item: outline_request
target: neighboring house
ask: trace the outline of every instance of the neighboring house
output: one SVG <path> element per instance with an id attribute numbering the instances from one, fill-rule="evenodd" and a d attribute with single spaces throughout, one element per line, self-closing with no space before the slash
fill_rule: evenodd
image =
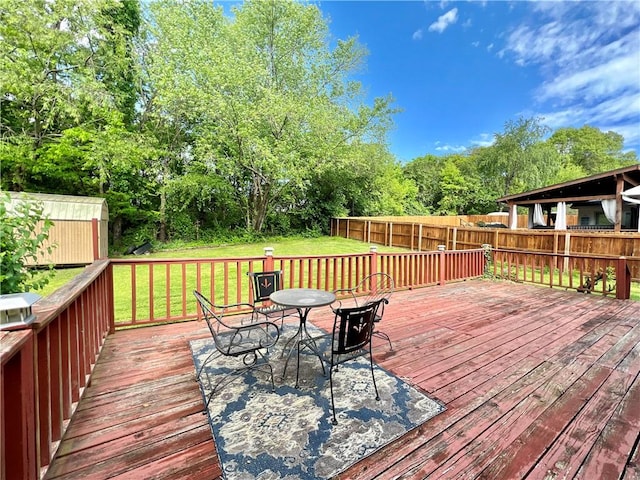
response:
<path id="1" fill-rule="evenodd" d="M 108 207 L 105 198 L 49 194 L 8 192 L 10 199 L 7 208 L 7 215 L 13 215 L 15 204 L 23 202 L 35 202 L 43 206 L 43 215 L 53 221 L 54 225 L 49 231 L 49 239 L 43 246 L 56 245 L 51 254 L 39 258 L 36 263 L 29 261 L 29 264 L 44 265 L 52 263 L 59 266 L 84 265 L 92 263 L 96 259 L 108 257 Z"/>
<path id="2" fill-rule="evenodd" d="M 618 231 L 640 231 L 639 218 L 640 210 L 640 164 L 601 173 L 579 179 L 497 199 L 497 202 L 506 203 L 509 208 L 509 227 L 516 229 L 517 206 L 529 208 L 529 228 L 553 228 L 557 230 L 567 230 L 566 209 L 570 208 L 578 211 L 578 225 L 571 225 L 570 229 L 604 229 Z"/>

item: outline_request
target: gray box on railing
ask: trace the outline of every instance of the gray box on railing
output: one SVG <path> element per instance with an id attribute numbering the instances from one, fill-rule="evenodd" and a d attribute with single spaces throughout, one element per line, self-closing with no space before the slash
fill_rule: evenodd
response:
<path id="1" fill-rule="evenodd" d="M 17 329 L 28 325 L 34 321 L 35 317 L 32 311 L 32 307 L 42 296 L 31 292 L 17 293 L 0 295 L 0 330 Z"/>

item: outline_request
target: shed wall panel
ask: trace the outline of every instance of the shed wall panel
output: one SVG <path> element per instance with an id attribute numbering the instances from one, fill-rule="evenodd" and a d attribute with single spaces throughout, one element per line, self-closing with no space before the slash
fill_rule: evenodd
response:
<path id="1" fill-rule="evenodd" d="M 58 265 L 66 265 L 89 264 L 94 261 L 92 229 L 92 221 L 78 221 L 56 220 L 49 231 L 49 238 L 43 245 L 44 248 L 53 245 L 57 245 L 50 254 L 44 254 L 42 258 L 36 263 L 30 260 L 27 265 L 45 265 L 51 263 Z M 106 251 L 106 229 L 104 235 L 99 235 L 99 243 Z M 42 222 L 40 221 L 37 232 L 42 228 Z M 103 238 L 105 242 L 100 242 Z M 103 257 L 107 257 L 106 252 Z"/>

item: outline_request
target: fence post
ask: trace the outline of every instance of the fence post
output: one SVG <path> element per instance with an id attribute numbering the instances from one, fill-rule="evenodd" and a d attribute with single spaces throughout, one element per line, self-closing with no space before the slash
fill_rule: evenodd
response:
<path id="1" fill-rule="evenodd" d="M 630 298 L 630 294 L 631 276 L 626 258 L 623 256 L 618 258 L 616 268 L 616 298 L 625 300 Z"/>
<path id="2" fill-rule="evenodd" d="M 273 256 L 274 248 L 272 247 L 264 247 L 264 252 L 265 256 L 264 263 L 264 271 L 273 271 L 274 269 L 274 261 Z"/>
<path id="3" fill-rule="evenodd" d="M 439 284 L 444 286 L 446 278 L 446 267 L 445 262 L 446 260 L 445 255 L 446 245 L 439 245 L 437 246 L 439 253 Z"/>
<path id="4" fill-rule="evenodd" d="M 370 261 L 370 265 L 369 269 L 371 275 L 378 273 L 378 259 L 377 246 L 373 245 L 371 246 L 370 247 L 370 254 L 371 252 Z M 389 273 L 391 272 L 386 272 Z"/>

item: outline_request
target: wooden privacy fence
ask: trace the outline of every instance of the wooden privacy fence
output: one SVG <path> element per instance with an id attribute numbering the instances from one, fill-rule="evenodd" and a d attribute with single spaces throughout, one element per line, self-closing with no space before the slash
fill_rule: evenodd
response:
<path id="1" fill-rule="evenodd" d="M 466 215 L 444 216 L 404 216 L 400 217 L 396 216 L 362 217 L 346 217 L 335 219 L 340 221 L 349 220 L 373 220 L 379 222 L 398 222 L 455 227 L 462 226 L 481 226 L 481 224 L 496 223 L 501 223 L 507 226 L 508 220 L 508 215 L 505 211 L 503 215 Z M 529 222 L 529 215 L 517 215 L 517 228 L 528 228 Z M 578 215 L 567 215 L 567 225 L 577 225 L 578 221 Z M 544 217 L 546 221 L 546 215 Z"/>
<path id="2" fill-rule="evenodd" d="M 192 294 L 193 290 L 200 291 L 217 304 L 247 303 L 252 301 L 247 273 L 253 271 L 283 270 L 284 288 L 315 288 L 327 290 L 347 289 L 354 286 L 365 276 L 379 271 L 393 276 L 396 288 L 405 289 L 441 284 L 446 282 L 482 276 L 484 272 L 485 259 L 483 250 L 413 252 L 401 253 L 379 253 L 373 247 L 370 253 L 345 255 L 305 256 L 289 256 L 275 257 L 268 248 L 264 257 L 203 259 L 115 259 L 111 261 L 113 270 L 118 286 L 114 291 L 116 327 L 171 322 L 192 319 L 197 316 L 196 303 Z"/>
<path id="3" fill-rule="evenodd" d="M 41 478 L 53 457 L 84 390 L 108 332 L 113 331 L 112 282 L 108 261 L 98 261 L 89 266 L 83 273 L 54 293 L 34 304 L 35 321 L 25 330 L 0 332 L 1 377 L 0 382 L 0 453 L 2 469 L 0 479 L 34 480 Z"/>
<path id="4" fill-rule="evenodd" d="M 387 220 L 348 218 L 350 219 L 335 218 L 331 220 L 331 235 L 349 238 L 369 243 L 405 248 L 417 251 L 425 251 L 436 250 L 441 244 L 448 250 L 476 249 L 484 245 L 490 245 L 494 248 L 523 251 L 535 253 L 549 253 L 571 255 L 584 255 L 625 256 L 633 279 L 640 282 L 640 233 L 603 231 L 589 231 L 581 232 L 570 230 L 563 231 L 522 229 L 514 230 L 498 228 L 460 227 L 430 225 L 401 221 L 399 216 L 395 221 Z"/>

